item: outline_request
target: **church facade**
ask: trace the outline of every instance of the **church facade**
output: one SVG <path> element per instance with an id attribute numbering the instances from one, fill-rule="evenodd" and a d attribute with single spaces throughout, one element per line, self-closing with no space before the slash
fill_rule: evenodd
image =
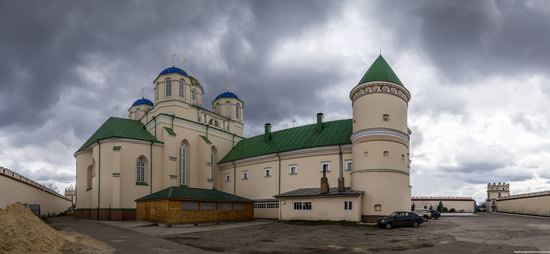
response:
<path id="1" fill-rule="evenodd" d="M 407 113 L 410 94 L 383 57 L 379 56 L 350 93 L 354 118 L 334 121 L 324 121 L 323 114 L 319 113 L 314 124 L 273 131 L 270 124 L 265 124 L 265 132 L 261 135 L 247 138 L 243 136 L 245 102 L 234 93 L 228 91 L 216 96 L 210 110 L 203 107 L 204 89 L 198 80 L 178 67 L 171 67 L 162 71 L 153 81 L 154 102 L 144 98 L 138 100 L 128 109 L 128 118 L 110 118 L 76 151 L 76 184 L 77 188 L 76 215 L 81 218 L 127 220 L 136 219 L 136 201 L 157 197 L 174 199 L 178 197 L 160 197 L 158 193 L 169 193 L 168 188 L 176 188 L 189 201 L 193 193 L 211 192 L 195 199 L 197 205 L 182 205 L 181 209 L 202 209 L 203 201 L 206 208 L 216 210 L 209 201 L 225 202 L 222 197 L 234 200 L 243 198 L 254 203 L 254 218 L 289 219 L 372 221 L 396 211 L 410 209 L 411 198 L 409 146 L 411 132 L 407 125 Z M 220 195 L 219 191 L 233 196 Z"/>

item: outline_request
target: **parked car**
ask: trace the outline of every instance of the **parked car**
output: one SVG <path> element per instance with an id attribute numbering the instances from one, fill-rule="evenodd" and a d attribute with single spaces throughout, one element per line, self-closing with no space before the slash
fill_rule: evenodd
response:
<path id="1" fill-rule="evenodd" d="M 399 211 L 393 213 L 386 217 L 382 218 L 377 221 L 377 226 L 388 229 L 395 228 L 393 227 L 410 226 L 417 227 L 424 222 L 422 217 L 418 215 L 418 214 L 414 212 Z"/>
<path id="2" fill-rule="evenodd" d="M 433 219 L 439 219 L 437 218 L 441 217 L 441 213 L 436 210 L 430 210 L 431 216 Z"/>
<path id="3" fill-rule="evenodd" d="M 414 212 L 421 216 L 423 218 L 424 222 L 426 222 L 430 219 L 432 218 L 432 214 L 431 214 L 430 210 L 426 209 L 415 209 Z"/>

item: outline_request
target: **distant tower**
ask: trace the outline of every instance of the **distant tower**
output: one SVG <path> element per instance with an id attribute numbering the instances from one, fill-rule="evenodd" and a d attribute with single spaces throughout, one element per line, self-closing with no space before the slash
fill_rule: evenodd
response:
<path id="1" fill-rule="evenodd" d="M 143 98 L 135 101 L 132 105 L 128 111 L 128 117 L 131 119 L 135 120 L 139 120 L 150 110 L 154 107 L 154 104 L 150 100 Z"/>
<path id="2" fill-rule="evenodd" d="M 212 103 L 213 111 L 231 120 L 229 126 L 230 132 L 235 133 L 242 136 L 244 125 L 244 117 L 243 113 L 244 103 L 234 92 L 226 91 L 217 96 Z"/>
<path id="3" fill-rule="evenodd" d="M 362 221 L 374 221 L 380 217 L 388 215 L 395 211 L 410 211 L 411 196 L 409 148 L 410 131 L 407 125 L 407 119 L 408 103 L 411 95 L 382 56 L 380 55 L 369 68 L 357 86 L 353 88 L 350 94 L 353 110 L 352 158 L 353 168 L 351 174 L 351 189 L 365 191 L 362 202 Z"/>
<path id="4" fill-rule="evenodd" d="M 495 212 L 497 211 L 496 202 L 497 199 L 510 196 L 509 183 L 501 183 L 499 182 L 498 184 L 492 183 L 488 183 L 487 188 L 486 210 L 490 212 Z"/>

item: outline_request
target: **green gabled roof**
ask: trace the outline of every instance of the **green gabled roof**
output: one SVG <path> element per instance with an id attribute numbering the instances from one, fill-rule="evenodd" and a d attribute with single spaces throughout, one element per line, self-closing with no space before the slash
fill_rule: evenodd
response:
<path id="1" fill-rule="evenodd" d="M 94 143 L 105 139 L 114 138 L 123 138 L 146 141 L 150 141 L 158 143 L 162 143 L 146 130 L 144 125 L 140 121 L 122 118 L 111 117 L 105 121 L 97 131 L 80 147 L 77 152 L 81 151 Z"/>
<path id="2" fill-rule="evenodd" d="M 271 134 L 272 140 L 266 141 L 265 134 L 260 135 L 242 140 L 218 163 L 222 163 L 269 154 L 318 147 L 347 144 L 351 144 L 350 137 L 352 133 L 352 119 L 323 122 L 323 128 L 320 132 L 316 132 L 316 124 L 302 126 L 276 131 Z"/>
<path id="3" fill-rule="evenodd" d="M 382 81 L 391 82 L 403 86 L 403 84 L 395 73 L 390 66 L 381 55 L 380 55 L 369 68 L 360 81 L 358 85 L 369 82 L 376 81 Z"/>
<path id="4" fill-rule="evenodd" d="M 166 199 L 207 201 L 244 202 L 252 202 L 254 201 L 242 197 L 213 189 L 209 189 L 191 188 L 184 185 L 179 186 L 173 186 L 145 196 L 134 201 L 144 201 Z"/>

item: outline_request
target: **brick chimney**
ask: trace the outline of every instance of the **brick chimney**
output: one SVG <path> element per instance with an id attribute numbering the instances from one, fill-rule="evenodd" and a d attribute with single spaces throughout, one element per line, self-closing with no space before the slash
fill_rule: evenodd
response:
<path id="1" fill-rule="evenodd" d="M 323 169 L 323 175 L 321 179 L 320 188 L 320 193 L 323 194 L 329 193 L 329 187 L 328 180 L 326 176 L 326 169 Z"/>

